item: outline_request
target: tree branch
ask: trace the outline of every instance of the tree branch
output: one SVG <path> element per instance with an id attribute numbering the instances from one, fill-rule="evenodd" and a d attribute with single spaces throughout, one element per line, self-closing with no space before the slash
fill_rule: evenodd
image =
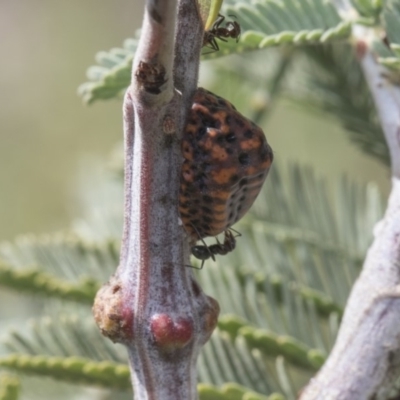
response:
<path id="1" fill-rule="evenodd" d="M 374 32 L 365 28 L 357 27 L 354 31 L 357 53 L 367 81 L 373 96 L 391 155 L 392 177 L 392 189 L 385 216 L 376 226 L 374 232 L 374 241 L 369 250 L 361 274 L 353 288 L 347 304 L 339 333 L 334 347 L 328 359 L 321 370 L 300 395 L 301 400 L 320 399 L 362 400 L 369 399 L 386 399 L 400 373 L 400 188 L 400 88 L 391 82 L 385 69 L 378 64 L 370 48 L 369 38 L 373 38 Z"/>
<path id="2" fill-rule="evenodd" d="M 188 268 L 190 249 L 184 230 L 179 224 L 178 199 L 180 171 L 182 160 L 180 145 L 187 111 L 196 88 L 203 31 L 194 0 L 181 0 L 177 9 L 176 0 L 153 1 L 147 0 L 142 33 L 132 72 L 132 83 L 126 94 L 124 106 L 125 156 L 125 219 L 120 264 L 114 277 L 98 292 L 94 307 L 94 315 L 103 334 L 127 346 L 136 399 L 197 399 L 195 366 L 200 348 L 209 338 L 216 324 L 219 308 L 215 300 L 204 295 L 192 276 L 192 269 Z M 178 11 L 178 19 L 175 37 L 175 19 Z"/>

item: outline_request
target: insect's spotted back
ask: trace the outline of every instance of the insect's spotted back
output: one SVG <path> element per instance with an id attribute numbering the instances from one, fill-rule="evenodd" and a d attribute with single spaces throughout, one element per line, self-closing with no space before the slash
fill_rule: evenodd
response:
<path id="1" fill-rule="evenodd" d="M 182 141 L 182 149 L 184 160 L 181 172 L 179 207 L 182 221 L 186 230 L 195 241 L 207 236 L 215 236 L 225 231 L 241 218 L 249 209 L 258 195 L 267 175 L 273 159 L 273 154 L 261 129 L 239 113 L 231 103 L 199 87 L 195 94 Z"/>

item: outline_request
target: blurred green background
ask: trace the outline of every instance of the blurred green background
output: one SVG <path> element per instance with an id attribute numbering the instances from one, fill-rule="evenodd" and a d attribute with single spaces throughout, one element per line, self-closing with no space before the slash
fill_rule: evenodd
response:
<path id="1" fill-rule="evenodd" d="M 121 101 L 99 102 L 87 108 L 76 94 L 77 86 L 86 80 L 85 73 L 87 67 L 93 64 L 95 52 L 118 46 L 140 26 L 143 10 L 142 1 L 120 0 L 92 0 L 63 2 L 51 0 L 19 0 L 15 2 L 0 0 L 0 49 L 2 56 L 0 82 L 0 240 L 11 239 L 20 233 L 52 231 L 65 228 L 73 218 L 79 215 L 78 175 L 86 165 L 82 160 L 95 157 L 105 160 L 115 143 L 122 139 Z M 266 134 L 275 152 L 276 159 L 300 161 L 316 166 L 321 174 L 333 177 L 346 173 L 358 181 L 375 181 L 386 194 L 390 184 L 388 171 L 380 164 L 362 153 L 349 142 L 339 125 L 325 118 L 306 114 L 288 105 L 278 105 L 270 117 Z M 228 99 L 237 89 L 232 85 L 224 93 Z M 203 72 L 203 85 L 210 83 L 209 74 Z M 212 62 L 203 62 L 203 69 L 207 70 Z"/>
<path id="2" fill-rule="evenodd" d="M 97 104 L 93 107 L 85 107 L 76 93 L 78 85 L 86 80 L 85 73 L 88 66 L 94 63 L 94 56 L 97 51 L 119 45 L 139 27 L 143 13 L 141 1 L 117 0 L 87 0 L 83 1 L 23 0 L 15 2 L 0 0 L 0 51 L 2 55 L 0 84 L 0 239 L 10 239 L 19 233 L 52 231 L 65 227 L 73 216 L 77 215 L 76 186 L 80 160 L 88 155 L 105 156 L 116 142 L 122 138 L 121 102 L 115 101 Z"/>

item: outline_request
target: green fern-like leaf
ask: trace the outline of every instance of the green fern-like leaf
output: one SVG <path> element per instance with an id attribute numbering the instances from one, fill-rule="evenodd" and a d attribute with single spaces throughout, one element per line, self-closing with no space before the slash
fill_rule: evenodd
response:
<path id="1" fill-rule="evenodd" d="M 215 297 L 220 302 L 221 314 L 218 328 L 200 356 L 198 367 L 200 382 L 208 385 L 202 395 L 228 396 L 222 388 L 228 382 L 234 382 L 244 388 L 243 398 L 262 396 L 292 399 L 323 363 L 333 344 L 337 331 L 344 302 L 359 270 L 363 257 L 371 239 L 372 227 L 382 214 L 382 201 L 375 188 L 356 185 L 345 179 L 338 183 L 333 197 L 325 180 L 315 174 L 313 170 L 295 165 L 284 166 L 274 163 L 264 189 L 249 214 L 237 227 L 243 235 L 237 239 L 236 253 L 217 259 L 218 263 L 208 262 L 198 274 L 198 278 L 206 293 Z M 27 329 L 10 332 L 4 341 L 8 350 L 18 355 L 2 360 L 2 367 L 16 371 L 52 377 L 66 381 L 76 380 L 88 385 L 112 386 L 119 389 L 128 387 L 129 382 L 115 377 L 115 364 L 122 365 L 127 372 L 125 351 L 102 337 L 92 321 L 88 307 L 75 308 L 72 304 L 67 306 L 74 317 L 64 317 L 57 309 L 48 317 L 32 322 Z M 93 288 L 109 277 L 118 262 L 117 232 L 122 232 L 121 212 L 109 213 L 104 208 L 103 217 L 115 227 L 97 244 L 70 234 L 37 237 L 24 237 L 0 247 L 1 256 L 6 263 L 5 275 L 10 276 L 24 272 L 32 263 L 42 268 L 35 270 L 32 281 L 40 273 L 79 288 L 80 277 L 90 274 L 95 277 Z M 93 239 L 104 222 L 98 214 L 95 219 L 87 218 L 84 234 Z M 119 196 L 110 196 L 109 210 L 121 210 L 122 202 Z M 102 370 L 112 374 L 105 379 Z M 104 360 L 111 364 L 103 365 Z"/>
<path id="2" fill-rule="evenodd" d="M 55 277 L 48 274 L 37 268 L 27 268 L 22 270 L 18 270 L 13 266 L 7 265 L 0 263 L 0 285 L 19 291 L 21 293 L 31 293 L 43 296 L 75 301 L 92 305 L 95 294 L 101 285 L 93 279 L 83 278 L 79 282 L 73 283 Z"/>
<path id="3" fill-rule="evenodd" d="M 348 46 L 336 45 L 305 49 L 309 65 L 306 69 L 306 74 L 303 80 L 292 81 L 292 93 L 297 94 L 293 98 L 299 106 L 324 111 L 327 115 L 337 117 L 349 134 L 349 138 L 363 151 L 389 166 L 390 162 L 389 153 L 380 124 L 378 120 L 372 97 L 367 86 L 358 62 Z"/>
<path id="4" fill-rule="evenodd" d="M 126 390 L 131 388 L 129 369 L 127 365 L 114 363 L 108 361 L 98 362 L 76 357 L 69 357 L 65 358 L 61 357 L 34 356 L 15 354 L 5 357 L 0 357 L 0 367 L 8 369 L 13 371 L 40 376 L 50 377 L 68 382 L 99 386 L 107 388 L 123 389 Z"/>
<path id="5" fill-rule="evenodd" d="M 24 333 L 14 330 L 10 331 L 3 341 L 4 345 L 11 353 L 24 354 L 34 356 L 38 356 L 43 355 L 51 357 L 76 357 L 88 359 L 95 361 L 107 360 L 119 363 L 127 363 L 127 358 L 123 347 L 119 345 L 115 345 L 101 335 L 92 318 L 89 310 L 83 311 L 79 313 L 75 312 L 73 316 L 67 316 L 59 312 L 53 312 L 54 316 L 49 316 L 31 321 L 26 328 Z"/>
<path id="6" fill-rule="evenodd" d="M 0 366 L 7 369 L 30 375 L 49 377 L 59 380 L 76 384 L 94 385 L 108 389 L 113 389 L 131 391 L 131 386 L 129 366 L 110 362 L 95 362 L 77 357 L 63 358 L 37 356 L 15 355 L 0 358 Z M 225 384 L 221 388 L 214 387 L 208 384 L 198 384 L 199 398 L 203 400 L 208 399 L 213 399 L 230 400 L 234 399 L 275 400 L 285 400 L 285 397 L 277 393 L 266 396 L 255 392 L 245 387 L 239 385 L 235 383 Z M 19 391 L 19 383 L 17 379 L 13 377 L 5 376 L 0 379 L 0 400 L 17 400 Z"/>
<path id="7" fill-rule="evenodd" d="M 312 170 L 294 166 L 286 171 L 274 164 L 264 189 L 247 217 L 235 227 L 243 234 L 237 241 L 238 251 L 223 258 L 225 263 L 245 271 L 281 276 L 286 279 L 324 293 L 340 306 L 344 304 L 351 286 L 358 273 L 364 255 L 372 238 L 373 227 L 382 215 L 383 204 L 375 187 L 362 187 L 352 184 L 345 180 L 338 184 L 336 190 L 337 196 L 333 200 L 324 181 L 316 176 Z"/>
<path id="8" fill-rule="evenodd" d="M 112 98 L 118 97 L 121 93 L 129 84 L 131 76 L 132 60 L 137 48 L 140 31 L 136 31 L 135 38 L 125 40 L 123 48 L 116 48 L 112 49 L 108 52 L 101 52 L 96 55 L 96 60 L 98 65 L 90 67 L 87 71 L 87 75 L 89 82 L 84 83 L 79 87 L 78 92 L 85 102 L 89 104 L 100 99 L 104 100 Z"/>
<path id="9" fill-rule="evenodd" d="M 388 43 L 390 50 L 382 43 L 378 43 L 375 45 L 375 49 L 380 55 L 379 61 L 385 66 L 391 70 L 397 72 L 396 80 L 398 83 L 398 74 L 400 71 L 400 28 L 399 24 L 400 18 L 400 1 L 396 0 L 389 0 L 384 3 L 384 8 L 382 16 L 383 20 L 383 25 L 386 31 Z"/>
<path id="10" fill-rule="evenodd" d="M 351 32 L 351 23 L 341 19 L 332 4 L 327 1 L 321 0 L 259 0 L 250 2 L 238 1 L 223 8 L 224 15 L 235 15 L 240 23 L 242 32 L 238 44 L 233 40 L 219 43 L 220 50 L 216 52 L 204 51 L 203 59 L 209 59 L 272 46 L 289 44 L 300 45 L 331 42 L 348 38 Z M 89 82 L 82 84 L 78 91 L 85 102 L 90 104 L 97 100 L 103 100 L 117 97 L 129 84 L 133 57 L 137 48 L 140 31 L 136 31 L 135 38 L 126 40 L 122 49 L 115 48 L 107 52 L 100 52 L 96 57 L 98 65 L 89 68 L 87 72 Z"/>
<path id="11" fill-rule="evenodd" d="M 0 400 L 17 400 L 19 396 L 20 386 L 19 380 L 16 376 L 9 375 L 4 374 L 0 376 Z"/>
<path id="12" fill-rule="evenodd" d="M 370 21 L 370 24 L 377 25 L 380 14 L 382 10 L 383 2 L 380 0 L 351 0 L 351 4 L 355 7 L 361 17 L 360 20 L 362 22 L 366 21 Z"/>
<path id="13" fill-rule="evenodd" d="M 104 243 L 94 244 L 67 233 L 62 233 L 54 235 L 47 235 L 37 236 L 29 235 L 18 237 L 14 243 L 3 243 L 0 247 L 0 258 L 6 266 L 12 266 L 23 275 L 23 273 L 36 273 L 29 266 L 38 265 L 43 272 L 49 275 L 40 275 L 46 280 L 53 276 L 78 285 L 69 287 L 71 291 L 75 287 L 79 292 L 79 287 L 95 287 L 93 276 L 100 282 L 105 282 L 118 264 L 119 254 L 119 244 L 113 240 Z M 56 284 L 63 284 L 59 279 Z"/>
<path id="14" fill-rule="evenodd" d="M 250 391 L 251 389 L 259 393 L 266 395 L 283 392 L 279 381 L 273 359 L 268 360 L 257 350 L 251 351 L 242 337 L 239 337 L 233 340 L 227 335 L 220 331 L 216 330 L 200 355 L 198 362 L 198 375 L 199 379 L 202 383 L 211 384 L 221 388 L 227 382 L 235 382 Z"/>
<path id="15" fill-rule="evenodd" d="M 202 400 L 285 400 L 284 396 L 278 393 L 274 393 L 268 396 L 253 392 L 250 392 L 249 389 L 235 383 L 226 383 L 219 388 L 208 384 L 199 384 L 198 387 L 199 399 Z"/>
<path id="16" fill-rule="evenodd" d="M 250 3 L 238 1 L 234 6 L 227 6 L 225 10 L 226 14 L 238 15 L 244 32 L 240 42 L 246 48 L 262 48 L 274 45 L 291 43 L 296 44 L 302 44 L 319 42 L 324 43 L 331 40 L 347 38 L 350 34 L 350 24 L 341 20 L 333 6 L 327 2 L 316 0 L 311 2 L 299 0 L 267 1 L 254 1 Z"/>

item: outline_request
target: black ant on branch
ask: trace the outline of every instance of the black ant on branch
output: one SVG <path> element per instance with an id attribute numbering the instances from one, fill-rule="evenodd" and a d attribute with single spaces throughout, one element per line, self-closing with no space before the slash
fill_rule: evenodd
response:
<path id="1" fill-rule="evenodd" d="M 225 255 L 230 252 L 234 250 L 236 246 L 236 237 L 241 236 L 241 234 L 235 230 L 231 228 L 224 231 L 224 235 L 225 235 L 223 244 L 216 237 L 217 243 L 209 246 L 203 241 L 204 245 L 196 245 L 191 248 L 191 252 L 193 256 L 202 261 L 200 268 L 201 270 L 206 260 L 210 258 L 215 262 L 215 255 Z M 236 233 L 236 236 L 232 233 Z"/>
<path id="2" fill-rule="evenodd" d="M 203 47 L 208 46 L 214 51 L 219 51 L 219 46 L 216 40 L 217 39 L 227 42 L 226 38 L 231 38 L 236 39 L 236 44 L 240 37 L 241 32 L 241 28 L 238 22 L 234 21 L 229 21 L 225 23 L 225 27 L 221 26 L 225 19 L 224 15 L 219 14 L 218 17 L 210 29 L 204 32 L 203 43 Z M 235 16 L 229 15 L 231 17 Z"/>

